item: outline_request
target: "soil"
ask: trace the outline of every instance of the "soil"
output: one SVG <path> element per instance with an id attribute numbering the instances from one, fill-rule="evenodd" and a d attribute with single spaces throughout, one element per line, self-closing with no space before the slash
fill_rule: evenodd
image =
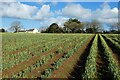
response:
<path id="1" fill-rule="evenodd" d="M 34 56 L 26 61 L 20 63 L 16 65 L 15 65 L 12 67 L 1 72 L 4 73 L 1 75 L 10 77 L 14 74 L 15 74 L 20 71 L 23 70 L 29 66 L 35 63 L 37 60 L 41 60 L 41 56 L 45 56 L 48 55 L 56 50 L 56 48 L 52 48 L 51 50 L 47 51 L 44 53 L 43 53 L 39 56 Z M 64 45 L 62 44 L 60 45 L 58 46 L 60 46 Z"/>
<path id="2" fill-rule="evenodd" d="M 115 47 L 114 43 L 113 45 L 111 41 L 110 43 L 110 39 L 109 41 L 104 35 L 103 37 L 107 43 L 111 52 L 114 54 L 112 54 L 114 58 L 114 60 L 115 58 L 120 68 L 120 52 L 119 48 Z"/>
<path id="3" fill-rule="evenodd" d="M 76 47 L 74 46 L 78 43 L 76 42 L 72 44 L 69 44 L 69 47 L 67 49 L 63 48 L 63 49 L 65 52 L 55 56 L 54 58 L 48 61 L 49 62 L 43 65 L 41 65 L 43 66 L 36 69 L 33 69 L 32 72 L 28 73 L 28 76 L 31 77 L 34 75 L 38 78 L 39 77 L 40 77 L 42 71 L 43 71 L 48 68 L 52 68 L 52 64 L 58 60 L 59 59 L 63 57 L 61 56 L 64 56 L 67 52 L 68 51 L 72 49 L 74 47 Z"/>
<path id="4" fill-rule="evenodd" d="M 55 52 L 57 49 L 57 48 L 61 46 L 62 48 L 66 42 L 65 40 L 65 42 L 61 43 L 59 43 L 57 47 L 55 47 L 50 50 L 43 53 L 39 56 L 36 56 L 36 55 L 26 61 L 20 63 L 16 65 L 15 65 L 12 67 L 8 69 L 4 69 L 6 70 L 2 71 L 3 75 L 2 73 L 3 77 L 5 76 L 10 77 L 12 77 L 12 75 L 17 73 L 23 70 L 29 66 L 33 64 L 38 60 L 41 60 L 41 56 L 46 56 L 50 54 L 51 53 Z M 68 44 L 70 42 L 68 41 L 67 41 Z M 22 66 L 21 67 L 21 65 L 22 65 Z"/>
<path id="5" fill-rule="evenodd" d="M 104 51 L 103 47 L 101 43 L 100 36 L 98 36 L 98 55 L 96 61 L 97 65 L 95 66 L 97 66 L 97 70 L 98 74 L 97 74 L 99 79 L 104 80 L 112 80 L 113 78 L 111 73 L 109 72 L 108 67 L 109 63 L 107 59 L 105 54 L 104 53 L 105 49 Z"/>
<path id="6" fill-rule="evenodd" d="M 58 70 L 54 71 L 50 77 L 48 78 L 62 78 L 73 79 L 73 77 L 78 78 L 78 73 L 79 75 L 79 79 L 82 71 L 83 73 L 84 69 L 83 71 L 85 60 L 85 56 L 86 56 L 89 54 L 85 52 L 87 52 L 88 45 L 91 45 L 91 41 L 92 42 L 94 38 L 92 37 L 90 38 L 83 44 L 81 48 L 78 49 L 72 56 L 62 63 L 62 65 L 60 66 Z"/>
<path id="7" fill-rule="evenodd" d="M 38 46 L 38 43 L 36 43 L 32 45 L 31 46 L 22 48 L 15 51 L 12 51 L 6 54 L 16 54 L 23 51 L 27 50 L 29 53 L 29 48 Z M 36 51 L 37 52 L 41 51 L 41 50 L 44 45 L 39 47 L 38 48 Z M 4 61 L 6 62 L 13 61 L 11 60 L 15 60 L 19 57 L 14 58 L 16 59 L 11 58 L 11 59 Z M 32 54 L 36 52 L 30 52 L 29 54 L 32 56 L 34 56 L 34 54 Z M 2 57 L 5 57 L 5 55 L 2 55 Z M 46 42 L 41 43 L 44 44 Z M 60 45 L 62 43 L 57 44 Z M 64 43 L 65 43 L 65 42 L 64 41 Z"/>
<path id="8" fill-rule="evenodd" d="M 58 70 L 53 71 L 53 72 L 49 78 L 55 79 L 59 78 L 64 79 L 74 80 L 72 79 L 82 80 L 82 75 L 85 71 L 85 64 L 90 51 L 90 49 L 92 45 L 92 43 L 95 37 L 95 36 L 96 35 L 92 36 L 88 39 L 87 40 L 75 53 L 62 63 Z M 64 44 L 66 44 L 66 43 L 70 45 L 69 48 L 67 48 L 65 52 L 60 54 L 55 54 L 54 57 L 49 60 L 48 59 L 48 63 L 46 63 L 41 66 L 37 68 L 32 70 L 31 72 L 27 74 L 29 78 L 33 77 L 34 75 L 36 78 L 40 77 L 42 71 L 46 70 L 44 69 L 52 68 L 52 64 L 58 60 L 58 59 L 62 58 L 62 56 L 66 54 L 66 52 L 74 47 L 79 42 L 75 41 L 71 44 L 69 44 L 70 41 L 65 42 L 61 43 L 58 44 L 57 47 L 55 47 L 41 54 L 40 55 L 40 56 L 33 55 L 33 53 L 31 53 L 29 54 L 33 57 L 12 67 L 3 71 L 2 73 L 3 77 L 7 77 L 6 76 L 10 78 L 13 74 L 17 74 L 19 72 L 36 63 L 37 60 L 41 60 L 41 56 L 46 56 L 58 50 L 58 47 L 62 47 L 65 51 Z M 104 53 L 105 49 L 104 51 L 102 44 L 101 43 L 100 36 L 98 36 L 98 53 L 96 60 L 97 74 L 98 78 L 102 80 L 113 80 L 113 76 L 112 75 L 108 69 L 109 61 L 107 59 L 105 54 Z M 119 68 L 120 66 L 120 56 L 119 51 L 104 35 L 103 37 L 107 43 L 110 49 L 113 54 L 112 54 L 114 58 L 118 62 Z M 39 51 L 38 49 L 37 52 Z M 25 49 L 27 49 L 26 47 Z M 16 51 L 15 53 L 17 53 Z M 23 49 L 24 51 L 24 48 Z"/>
<path id="9" fill-rule="evenodd" d="M 29 73 L 28 74 L 29 79 L 30 78 L 34 76 L 35 77 L 39 77 L 41 74 L 41 72 L 48 68 L 50 68 L 51 64 L 53 63 L 63 56 L 63 54 L 58 54 L 56 55 L 51 59 L 47 61 L 49 62 L 45 64 L 44 64 L 38 68 L 34 69 Z"/>

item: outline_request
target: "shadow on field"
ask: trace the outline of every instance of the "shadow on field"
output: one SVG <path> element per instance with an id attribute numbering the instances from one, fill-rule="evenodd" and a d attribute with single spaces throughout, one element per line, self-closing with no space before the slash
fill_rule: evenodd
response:
<path id="1" fill-rule="evenodd" d="M 108 69 L 109 61 L 108 63 L 107 57 L 106 57 L 104 52 L 105 50 L 102 45 L 101 43 L 100 36 L 98 38 L 98 50 L 97 63 L 97 70 L 99 79 L 104 80 L 113 80 L 113 78 L 111 74 Z"/>
<path id="2" fill-rule="evenodd" d="M 120 62 L 120 51 L 118 47 L 117 47 L 109 40 L 104 36 L 102 35 L 105 40 L 106 41 L 108 45 L 111 49 L 113 52 L 114 54 L 115 52 L 117 56 L 118 54 L 119 60 Z"/>

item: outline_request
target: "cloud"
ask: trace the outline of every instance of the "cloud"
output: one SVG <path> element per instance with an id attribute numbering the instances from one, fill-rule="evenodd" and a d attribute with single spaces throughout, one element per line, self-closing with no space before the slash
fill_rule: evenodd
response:
<path id="1" fill-rule="evenodd" d="M 51 6 L 52 5 L 55 6 L 59 3 L 56 2 L 52 2 Z"/>
<path id="2" fill-rule="evenodd" d="M 33 18 L 34 19 L 38 20 L 42 20 L 51 16 L 52 14 L 52 12 L 50 10 L 50 6 L 48 5 L 42 5 L 41 9 L 39 10 Z"/>
<path id="3" fill-rule="evenodd" d="M 78 18 L 83 20 L 84 19 L 91 19 L 91 10 L 89 9 L 84 8 L 79 4 L 69 4 L 62 9 L 62 14 L 69 17 L 73 17 Z"/>
<path id="4" fill-rule="evenodd" d="M 117 22 L 118 20 L 118 9 L 117 7 L 111 8 L 110 7 L 106 1 L 102 6 L 101 4 L 101 8 L 98 9 L 93 11 L 90 9 L 85 8 L 79 4 L 78 3 L 68 4 L 64 7 L 63 8 L 56 11 L 52 11 L 51 8 L 51 6 L 56 7 L 53 5 L 55 5 L 59 4 L 55 2 L 53 3 L 48 4 L 50 5 L 46 4 L 41 4 L 42 7 L 39 10 L 37 6 L 31 6 L 27 4 L 25 4 L 18 2 L 2 2 L 4 3 L 0 3 L 0 5 L 3 5 L 1 6 L 0 7 L 0 12 L 1 10 L 0 17 L 11 17 L 25 19 L 41 20 L 41 22 L 42 22 L 49 25 L 50 24 L 54 22 L 55 22 L 62 26 L 62 25 L 67 19 L 72 18 L 77 18 L 81 21 L 87 21 L 95 18 L 96 19 L 100 21 L 101 22 L 106 23 L 110 23 Z M 16 0 L 12 0 L 14 1 Z"/>
<path id="5" fill-rule="evenodd" d="M 16 2 L 16 0 L 0 0 L 0 2 Z"/>
<path id="6" fill-rule="evenodd" d="M 77 2 L 79 0 L 50 0 L 53 2 Z"/>
<path id="7" fill-rule="evenodd" d="M 55 23 L 56 23 L 61 27 L 63 27 L 64 23 L 65 22 L 70 18 L 60 16 L 55 18 L 50 18 L 49 21 L 50 24 Z"/>
<path id="8" fill-rule="evenodd" d="M 117 7 L 111 8 L 107 2 L 104 3 L 100 6 L 102 7 L 98 9 L 94 11 L 93 11 L 89 9 L 87 9 L 83 7 L 79 4 L 69 4 L 64 7 L 60 13 L 60 9 L 59 11 L 56 11 L 56 13 L 61 15 L 61 14 L 68 17 L 77 18 L 83 21 L 92 20 L 90 19 L 95 19 L 103 23 L 114 23 L 118 22 L 118 8 Z"/>
<path id="9" fill-rule="evenodd" d="M 97 9 L 96 12 L 95 10 L 92 16 L 92 18 L 96 18 L 97 19 L 101 22 L 106 23 L 113 23 L 118 22 L 118 8 L 117 7 L 111 8 L 110 7 L 108 4 L 108 3 L 105 2 L 102 6 L 102 8 L 101 9 Z"/>
<path id="10" fill-rule="evenodd" d="M 103 2 L 106 0 L 4 0 L 0 0 L 0 2 L 16 2 L 14 1 L 23 2 Z M 113 2 L 119 2 L 119 0 L 107 0 L 106 1 Z"/>
<path id="11" fill-rule="evenodd" d="M 42 5 L 42 6 L 39 10 L 38 7 L 34 6 L 26 5 L 28 4 L 23 4 L 19 2 L 1 2 L 0 5 L 1 5 L 0 8 L 1 14 L 0 12 L 0 17 L 9 17 L 16 18 L 27 19 L 42 20 L 49 17 L 53 14 L 50 10 L 50 6 L 48 5 Z"/>
<path id="12" fill-rule="evenodd" d="M 35 6 L 31 6 L 24 4 L 23 4 L 19 2 L 3 2 L 5 3 L 0 3 L 1 6 L 2 5 L 1 7 L 0 5 L 0 10 L 1 10 L 0 16 L 5 17 L 12 17 L 19 18 L 30 19 L 33 14 L 37 11 L 37 7 Z"/>
<path id="13" fill-rule="evenodd" d="M 57 23 L 60 27 L 63 27 L 64 23 L 65 22 L 70 18 L 60 16 L 55 18 L 53 17 L 46 19 L 45 20 L 40 22 L 41 27 L 47 27 L 53 23 Z"/>

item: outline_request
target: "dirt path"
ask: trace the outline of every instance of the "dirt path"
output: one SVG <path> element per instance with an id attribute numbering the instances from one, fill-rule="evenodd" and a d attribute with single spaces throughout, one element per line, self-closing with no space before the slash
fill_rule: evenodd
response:
<path id="1" fill-rule="evenodd" d="M 91 45 L 91 41 L 92 42 L 94 38 L 92 37 L 91 37 L 85 42 L 86 43 L 82 45 L 82 47 L 77 50 L 74 54 L 75 55 L 73 55 L 65 61 L 63 62 L 61 66 L 60 66 L 58 70 L 54 71 L 50 77 L 48 78 L 63 78 L 61 79 L 65 78 L 69 78 L 67 79 L 72 78 L 74 78 L 72 77 L 78 78 L 78 74 L 80 78 L 81 72 L 83 72 L 83 70 L 85 59 L 88 54 L 87 52 L 88 50 L 87 49 L 88 45 L 90 47 L 89 45 Z"/>
<path id="2" fill-rule="evenodd" d="M 97 65 L 95 66 L 97 66 L 98 78 L 100 78 L 102 80 L 111 80 L 112 79 L 111 74 L 108 69 L 109 62 L 108 61 L 104 53 L 104 51 L 103 47 L 101 43 L 100 36 L 98 36 L 98 55 L 96 61 Z"/>

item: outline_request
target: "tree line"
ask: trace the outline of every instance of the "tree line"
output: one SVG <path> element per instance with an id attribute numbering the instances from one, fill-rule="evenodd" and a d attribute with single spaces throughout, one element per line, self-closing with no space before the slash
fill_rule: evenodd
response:
<path id="1" fill-rule="evenodd" d="M 103 27 L 103 24 L 96 20 L 92 20 L 91 22 L 82 22 L 75 18 L 70 18 L 69 20 L 64 23 L 64 27 L 60 27 L 57 23 L 53 23 L 45 29 L 40 29 L 41 33 L 120 33 L 120 23 L 109 24 L 109 31 L 105 31 Z M 23 29 L 23 27 L 21 23 L 21 22 L 18 21 L 14 21 L 11 25 L 11 27 L 9 29 L 14 31 L 15 33 L 21 30 L 22 27 Z M 0 29 L 0 32 L 5 32 L 5 29 L 1 28 L 3 29 Z"/>
<path id="2" fill-rule="evenodd" d="M 92 20 L 91 22 L 82 22 L 77 19 L 70 18 L 69 20 L 64 23 L 64 27 L 59 27 L 57 23 L 52 23 L 48 28 L 41 30 L 41 33 L 120 33 L 120 24 L 116 23 L 115 24 L 111 24 L 109 25 L 110 29 L 109 31 L 105 31 L 103 27 L 102 23 L 100 23 L 100 22 L 96 20 Z"/>

